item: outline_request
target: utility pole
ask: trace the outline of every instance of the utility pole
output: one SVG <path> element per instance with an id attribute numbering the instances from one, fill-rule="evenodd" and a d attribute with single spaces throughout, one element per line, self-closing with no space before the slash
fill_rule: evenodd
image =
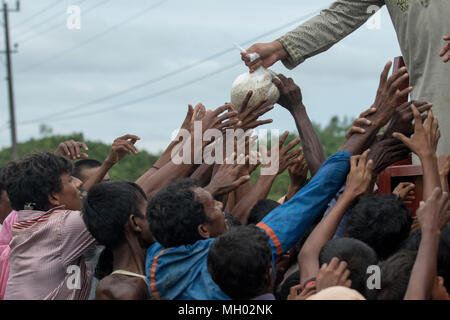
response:
<path id="1" fill-rule="evenodd" d="M 8 15 L 9 12 L 18 12 L 20 9 L 20 1 L 18 0 L 16 2 L 16 9 L 8 9 L 7 3 L 3 0 L 3 7 L 1 11 L 3 12 L 4 27 L 5 41 L 5 51 L 0 53 L 5 53 L 6 57 L 7 77 L 6 79 L 8 83 L 9 108 L 10 114 L 10 126 L 11 130 L 12 150 L 12 160 L 18 159 L 17 140 L 16 130 L 15 111 L 14 101 L 13 82 L 12 72 L 11 53 L 15 53 L 17 51 L 11 51 L 10 46 L 9 32 Z"/>

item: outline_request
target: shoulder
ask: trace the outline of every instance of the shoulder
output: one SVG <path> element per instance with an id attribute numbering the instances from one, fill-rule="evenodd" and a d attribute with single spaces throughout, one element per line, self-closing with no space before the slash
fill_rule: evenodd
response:
<path id="1" fill-rule="evenodd" d="M 96 289 L 95 300 L 143 300 L 148 299 L 148 291 L 147 287 L 142 279 L 138 278 L 131 277 L 119 275 L 109 275 L 101 280 L 98 285 Z"/>

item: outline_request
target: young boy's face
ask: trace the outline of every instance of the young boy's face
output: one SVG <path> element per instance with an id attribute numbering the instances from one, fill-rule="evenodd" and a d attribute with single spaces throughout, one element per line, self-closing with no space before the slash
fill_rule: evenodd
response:
<path id="1" fill-rule="evenodd" d="M 444 278 L 440 276 L 437 276 L 432 290 L 432 300 L 449 300 L 450 298 L 450 297 L 444 285 Z"/>
<path id="2" fill-rule="evenodd" d="M 60 192 L 54 195 L 54 197 L 60 205 L 64 205 L 66 210 L 81 210 L 81 206 L 80 191 L 77 189 L 81 186 L 82 182 L 68 173 L 64 173 L 60 176 L 61 184 L 62 188 Z"/>

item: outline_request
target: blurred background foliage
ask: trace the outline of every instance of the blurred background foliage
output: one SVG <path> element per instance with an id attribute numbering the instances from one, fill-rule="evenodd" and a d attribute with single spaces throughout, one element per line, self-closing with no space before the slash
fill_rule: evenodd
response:
<path id="1" fill-rule="evenodd" d="M 97 141 L 85 140 L 82 132 L 64 135 L 53 134 L 52 128 L 41 124 L 40 131 L 40 138 L 33 138 L 18 145 L 19 157 L 34 152 L 55 151 L 59 143 L 72 139 L 76 141 L 82 141 L 86 143 L 89 149 L 86 153 L 93 159 L 103 161 L 109 153 L 111 146 L 102 142 Z M 160 154 L 151 154 L 144 150 L 140 150 L 138 155 L 126 157 L 110 171 L 111 178 L 117 180 L 127 180 L 134 181 L 153 165 L 157 160 Z M 346 118 L 340 119 L 335 115 L 327 125 L 323 127 L 317 124 L 313 125 L 322 143 L 326 157 L 335 153 L 345 140 L 345 133 L 350 126 L 353 120 Z M 276 178 L 269 195 L 270 199 L 277 200 L 286 194 L 289 184 L 289 175 L 287 170 Z M 0 150 L 0 167 L 4 167 L 11 158 L 11 148 L 4 148 Z M 298 136 L 297 132 L 289 134 L 286 144 Z M 252 175 L 252 184 L 257 179 L 260 170 L 258 169 Z"/>

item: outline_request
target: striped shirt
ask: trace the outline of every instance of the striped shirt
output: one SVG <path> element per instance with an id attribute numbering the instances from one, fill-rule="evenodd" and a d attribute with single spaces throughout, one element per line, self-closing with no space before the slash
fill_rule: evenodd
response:
<path id="1" fill-rule="evenodd" d="M 46 212 L 29 210 L 18 211 L 18 221 L 13 225 L 10 258 L 10 271 L 5 294 L 5 300 L 17 299 L 34 300 L 48 299 L 53 300 L 84 300 L 88 298 L 93 271 L 92 265 L 85 261 L 85 255 L 95 248 L 95 240 L 87 230 L 79 211 L 63 210 L 62 206 Z"/>

